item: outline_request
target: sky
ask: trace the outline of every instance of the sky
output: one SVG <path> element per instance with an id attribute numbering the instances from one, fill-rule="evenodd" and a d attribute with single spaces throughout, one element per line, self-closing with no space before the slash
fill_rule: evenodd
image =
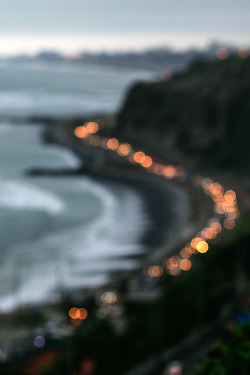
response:
<path id="1" fill-rule="evenodd" d="M 0 55 L 6 55 L 20 53 L 35 53 L 41 50 L 56 50 L 67 53 L 77 53 L 81 51 L 112 51 L 143 50 L 148 48 L 168 46 L 178 50 L 193 47 L 204 48 L 209 42 L 216 41 L 223 43 L 231 43 L 246 47 L 250 45 L 250 0 L 245 0 L 0 0 Z"/>

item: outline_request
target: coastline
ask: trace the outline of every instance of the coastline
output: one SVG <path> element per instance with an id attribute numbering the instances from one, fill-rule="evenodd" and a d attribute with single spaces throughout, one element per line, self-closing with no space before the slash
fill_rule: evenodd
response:
<path id="1" fill-rule="evenodd" d="M 121 184 L 133 189 L 142 199 L 148 216 L 150 221 L 150 227 L 141 238 L 141 243 L 145 248 L 145 254 L 140 260 L 138 268 L 128 271 L 124 271 L 111 276 L 109 282 L 102 286 L 90 290 L 86 289 L 74 294 L 81 299 L 85 297 L 107 288 L 111 288 L 122 280 L 125 280 L 141 272 L 141 268 L 152 263 L 157 264 L 161 264 L 163 259 L 173 255 L 183 247 L 202 227 L 213 212 L 213 208 L 210 200 L 200 189 L 189 182 L 183 181 L 167 180 L 160 176 L 153 175 L 139 168 L 128 167 L 122 158 L 109 151 L 101 151 L 94 147 L 81 144 L 78 139 L 74 136 L 73 129 L 79 124 L 69 120 L 66 122 L 55 121 L 53 125 L 47 126 L 45 132 L 46 136 L 45 141 L 61 145 L 71 150 L 84 163 L 84 158 L 89 149 L 94 153 L 106 153 L 107 165 L 94 171 L 87 171 L 83 168 L 79 169 L 79 174 L 88 175 L 95 181 L 105 184 Z M 186 216 L 181 225 L 178 222 L 181 216 Z M 170 220 L 174 215 L 174 223 Z"/>
<path id="2" fill-rule="evenodd" d="M 47 320 L 53 320 L 54 314 L 54 309 L 66 302 L 77 305 L 95 299 L 103 293 L 109 290 L 118 290 L 127 288 L 129 279 L 138 280 L 145 274 L 143 272 L 144 266 L 154 265 L 161 265 L 164 258 L 176 254 L 192 237 L 196 233 L 200 230 L 202 226 L 207 220 L 212 211 L 212 205 L 210 200 L 200 189 L 189 182 L 181 181 L 167 180 L 162 177 L 150 174 L 139 168 L 129 168 L 122 163 L 117 163 L 117 155 L 111 152 L 107 151 L 109 155 L 109 164 L 102 169 L 88 174 L 93 180 L 101 183 L 113 185 L 117 184 L 127 186 L 133 189 L 142 199 L 151 222 L 151 227 L 141 239 L 141 243 L 147 250 L 138 263 L 138 267 L 128 271 L 112 273 L 107 281 L 102 285 L 95 287 L 83 287 L 73 292 L 68 293 L 62 291 L 59 300 L 54 302 L 44 302 L 36 305 L 43 313 Z M 172 191 L 179 190 L 180 196 L 185 193 L 188 205 L 188 214 L 185 225 L 178 232 L 176 227 L 173 236 L 167 237 L 165 233 L 169 231 L 169 219 L 166 214 L 167 211 L 173 209 L 173 203 L 174 199 L 169 197 L 169 186 Z M 20 338 L 26 337 L 31 333 L 27 327 L 21 328 L 18 323 L 14 323 L 15 317 L 18 311 L 12 311 L 9 317 L 2 314 L 2 321 L 7 321 L 8 329 L 2 328 L 1 333 L 10 345 L 20 336 Z M 62 132 L 60 127 L 51 126 L 51 138 L 50 142 L 61 145 L 76 153 L 77 157 L 84 157 L 80 150 L 82 146 L 79 142 L 74 142 L 74 135 L 71 127 L 72 138 L 67 138 L 68 132 Z M 156 289 L 152 291 L 150 288 L 144 290 L 150 300 L 151 299 L 159 296 Z M 140 289 L 135 296 L 127 289 L 127 294 L 126 298 L 140 298 Z M 83 175 L 87 174 L 81 169 L 78 171 L 73 171 L 73 174 Z M 175 214 L 180 216 L 180 211 L 177 206 Z M 54 134 L 59 131 L 59 138 L 57 141 Z M 94 152 L 99 152 L 96 148 L 92 147 Z M 151 287 L 155 285 L 152 279 Z M 111 164 L 114 159 L 114 165 Z M 26 306 L 28 312 L 29 306 Z"/>
<path id="3" fill-rule="evenodd" d="M 75 120 L 50 119 L 50 121 L 39 121 L 42 129 L 42 141 L 49 144 L 62 146 L 74 153 L 81 162 L 77 169 L 59 170 L 48 169 L 34 170 L 30 169 L 27 173 L 54 176 L 69 175 L 87 176 L 96 182 L 108 186 L 115 193 L 117 189 L 121 194 L 123 187 L 134 191 L 141 201 L 143 210 L 147 219 L 145 230 L 142 230 L 137 243 L 143 250 L 142 254 L 133 256 L 137 264 L 132 270 L 114 271 L 110 273 L 107 281 L 98 287 L 82 287 L 72 293 L 72 298 L 79 294 L 83 298 L 85 292 L 93 295 L 97 290 L 101 290 L 107 287 L 112 288 L 112 284 L 117 286 L 117 281 L 127 279 L 136 274 L 140 274 L 144 266 L 155 264 L 161 265 L 164 258 L 174 255 L 189 241 L 194 234 L 198 232 L 206 221 L 211 207 L 211 202 L 199 189 L 189 182 L 172 180 L 167 180 L 161 176 L 153 174 L 137 166 L 131 165 L 115 153 L 108 150 L 100 150 L 95 147 L 83 145 L 74 135 Z M 84 159 L 90 148 L 93 154 L 103 153 L 106 160 L 102 167 L 92 171 L 84 169 Z M 81 124 L 84 120 L 77 119 Z M 32 118 L 29 123 L 32 124 Z"/>

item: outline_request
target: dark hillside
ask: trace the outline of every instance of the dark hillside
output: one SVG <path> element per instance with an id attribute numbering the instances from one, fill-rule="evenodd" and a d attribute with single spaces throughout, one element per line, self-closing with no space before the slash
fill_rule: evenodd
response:
<path id="1" fill-rule="evenodd" d="M 137 138 L 149 146 L 156 144 L 159 150 L 166 155 L 174 162 L 179 162 L 184 158 L 193 165 L 202 162 L 208 165 L 217 165 L 221 167 L 230 167 L 244 168 L 249 165 L 250 155 L 249 139 L 250 135 L 249 119 L 250 99 L 250 58 L 244 60 L 239 58 L 230 58 L 224 61 L 218 60 L 210 62 L 200 61 L 195 62 L 189 69 L 182 73 L 177 74 L 167 82 L 139 83 L 132 87 L 128 93 L 125 102 L 118 115 L 118 131 L 120 136 Z"/>

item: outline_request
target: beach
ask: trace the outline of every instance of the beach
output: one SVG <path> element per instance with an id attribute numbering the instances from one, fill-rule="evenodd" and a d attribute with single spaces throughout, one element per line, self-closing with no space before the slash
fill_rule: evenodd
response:
<path id="1" fill-rule="evenodd" d="M 123 159 L 111 152 L 84 145 L 77 140 L 73 132 L 75 120 L 67 120 L 67 126 L 60 120 L 55 121 L 56 126 L 42 122 L 36 125 L 32 121 L 27 125 L 17 124 L 5 129 L 5 137 L 12 134 L 8 148 L 14 157 L 16 140 L 22 135 L 32 147 L 22 161 L 19 174 L 25 172 L 24 178 L 16 179 L 18 168 L 14 159 L 7 169 L 6 182 L 2 183 L 2 190 L 6 188 L 10 193 L 2 195 L 2 212 L 5 212 L 5 233 L 2 239 L 2 245 L 8 248 L 8 257 L 4 260 L 5 270 L 2 276 L 9 287 L 9 292 L 2 300 L 1 305 L 4 310 L 14 307 L 57 301 L 61 293 L 82 296 L 110 286 L 118 280 L 127 279 L 133 274 L 140 273 L 144 265 L 161 262 L 163 258 L 181 249 L 193 234 L 198 231 L 207 217 L 207 205 L 201 207 L 198 200 L 205 201 L 198 189 L 194 192 L 188 183 L 171 181 L 126 164 Z M 83 166 L 90 149 L 93 155 L 103 153 L 103 157 L 107 162 L 96 170 L 86 170 Z M 39 285 L 40 293 L 32 292 L 34 283 Z M 16 228 L 14 235 L 10 233 L 10 221 Z M 99 202 L 102 202 L 104 216 L 100 216 Z M 10 198 L 11 190 L 16 197 L 12 204 Z M 91 195 L 91 190 L 98 199 L 95 204 Z M 16 272 L 19 260 L 22 259 L 20 270 Z M 38 263 L 44 264 L 44 270 L 39 269 Z M 7 292 L 2 288 L 2 297 Z M 42 280 L 46 272 L 46 283 Z M 7 145 L 3 133 L 3 142 Z M 20 289 L 19 295 L 14 291 Z M 39 149 L 35 144 L 39 141 Z M 3 154 L 6 148 L 2 147 Z M 98 233 L 103 233 L 100 238 Z"/>
<path id="2" fill-rule="evenodd" d="M 46 139 L 53 143 L 58 143 L 70 148 L 81 160 L 83 166 L 86 153 L 90 152 L 103 153 L 104 161 L 102 167 L 91 171 L 80 168 L 80 174 L 84 175 L 87 173 L 96 181 L 114 188 L 120 185 L 131 188 L 141 197 L 147 218 L 146 229 L 140 240 L 145 252 L 143 256 L 139 256 L 139 262 L 136 268 L 122 272 L 114 273 L 113 276 L 107 284 L 102 286 L 97 290 L 104 290 L 113 286 L 120 280 L 125 280 L 137 274 L 141 274 L 143 267 L 153 264 L 161 264 L 164 259 L 173 255 L 180 251 L 193 236 L 205 225 L 207 221 L 213 214 L 213 207 L 210 200 L 201 189 L 190 181 L 171 179 L 167 180 L 161 176 L 157 176 L 145 171 L 141 167 L 135 168 L 127 163 L 120 157 L 108 150 L 101 150 L 79 141 L 74 134 L 74 129 L 79 123 L 83 124 L 86 120 L 86 117 L 81 121 L 67 121 L 60 124 L 56 120 L 53 126 L 46 130 Z M 105 123 L 106 119 L 102 119 L 98 115 L 98 121 Z M 144 152 L 148 151 L 145 147 Z M 85 294 L 80 293 L 81 297 Z"/>

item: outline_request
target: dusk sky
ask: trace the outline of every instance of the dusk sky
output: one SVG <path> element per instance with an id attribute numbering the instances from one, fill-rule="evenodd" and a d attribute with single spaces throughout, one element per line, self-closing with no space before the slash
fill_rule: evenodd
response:
<path id="1" fill-rule="evenodd" d="M 187 48 L 191 46 L 202 47 L 212 41 L 216 41 L 246 46 L 250 45 L 250 0 L 244 0 L 125 0 L 4 0 L 0 0 L 0 55 L 24 52 L 33 53 L 43 49 L 56 49 L 60 51 L 69 52 L 105 50 L 111 51 L 138 50 L 150 47 L 169 46 L 178 49 Z"/>

